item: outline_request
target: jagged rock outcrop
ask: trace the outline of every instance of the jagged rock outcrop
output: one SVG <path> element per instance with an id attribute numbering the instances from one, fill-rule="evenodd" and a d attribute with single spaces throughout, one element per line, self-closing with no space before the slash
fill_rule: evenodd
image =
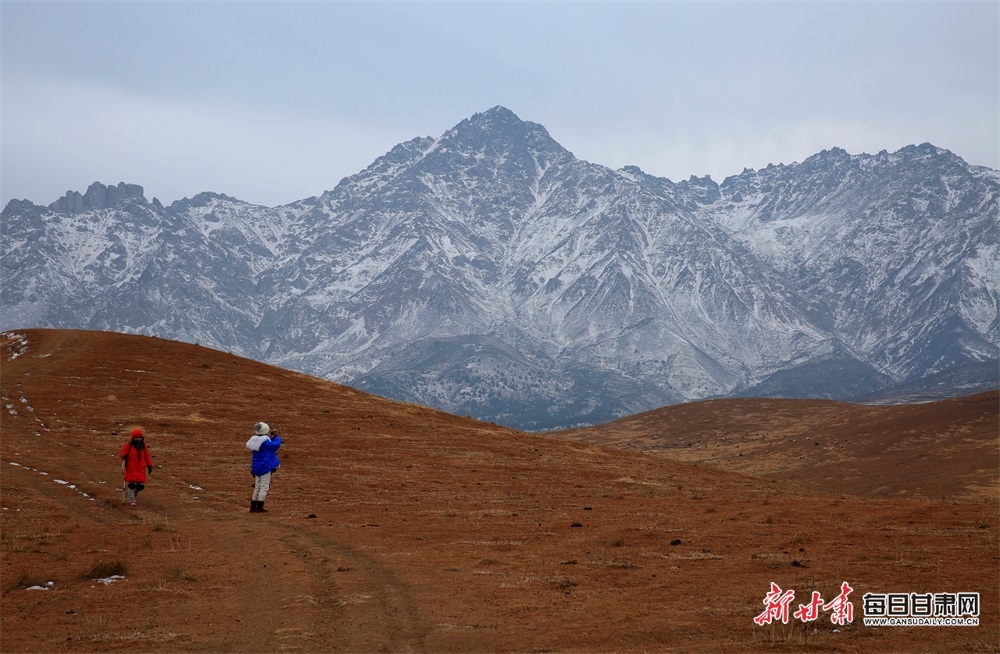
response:
<path id="1" fill-rule="evenodd" d="M 51 211 L 67 213 L 79 213 L 90 210 L 98 210 L 116 206 L 130 200 L 145 203 L 144 191 L 141 186 L 122 182 L 115 186 L 107 186 L 95 181 L 82 196 L 78 191 L 68 191 L 65 196 L 49 205 Z"/>

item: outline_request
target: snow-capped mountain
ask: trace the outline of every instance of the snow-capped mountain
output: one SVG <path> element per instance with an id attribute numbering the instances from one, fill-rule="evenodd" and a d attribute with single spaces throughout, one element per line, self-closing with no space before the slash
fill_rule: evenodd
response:
<path id="1" fill-rule="evenodd" d="M 46 208 L 15 200 L 3 210 L 2 327 L 77 327 L 144 333 L 199 343 L 340 381 L 377 393 L 527 429 L 602 421 L 678 401 L 733 394 L 852 398 L 971 363 L 998 359 L 999 175 L 928 144 L 871 156 L 828 150 L 799 163 L 747 171 L 720 184 L 703 177 L 675 183 L 631 167 L 616 171 L 577 159 L 542 128 L 499 106 L 463 121 L 438 138 L 419 138 L 403 143 L 327 193 L 271 209 L 208 192 L 167 206 L 146 201 L 139 186 L 93 184 L 85 194 L 71 193 Z"/>

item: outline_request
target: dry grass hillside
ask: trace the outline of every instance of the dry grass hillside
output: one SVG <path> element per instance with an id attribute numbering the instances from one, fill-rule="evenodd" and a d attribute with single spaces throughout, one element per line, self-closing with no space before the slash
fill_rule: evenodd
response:
<path id="1" fill-rule="evenodd" d="M 908 434 L 931 418 L 883 414 L 878 433 L 898 435 L 913 456 L 870 460 L 852 453 L 848 463 L 859 479 L 891 478 L 883 491 L 860 481 L 835 485 L 809 475 L 840 477 L 838 469 L 804 466 L 792 446 L 768 467 L 728 469 L 551 436 L 530 435 L 371 396 L 334 384 L 204 348 L 144 337 L 73 331 L 28 330 L 2 337 L 0 456 L 0 652 L 126 651 L 304 652 L 885 651 L 996 651 L 1000 649 L 997 432 L 987 441 Z M 979 627 L 865 627 L 861 619 L 864 593 L 980 592 Z M 758 428 L 695 404 L 672 416 L 670 435 L 732 432 L 803 433 L 810 405 L 784 407 L 784 420 L 749 400 L 742 410 L 761 414 Z M 847 581 L 853 589 L 854 622 L 835 626 L 826 613 L 813 622 L 754 624 L 772 582 L 796 593 L 792 611 L 816 590 L 829 601 Z M 282 461 L 263 515 L 247 513 L 252 485 L 245 442 L 259 419 L 283 433 Z M 156 466 L 136 508 L 121 504 L 118 453 L 132 426 L 144 427 Z M 922 457 L 941 460 L 985 460 L 982 465 L 957 468 L 946 478 L 926 475 Z M 979 424 L 957 411 L 940 425 Z"/>
<path id="2" fill-rule="evenodd" d="M 924 404 L 889 406 L 867 406 L 833 401 L 772 399 L 714 400 L 667 407 L 596 426 L 555 434 L 570 440 L 664 455 L 673 459 L 790 483 L 813 490 L 878 497 L 912 497 L 947 500 L 997 499 L 1000 462 L 1000 392 L 994 391 L 971 396 Z"/>

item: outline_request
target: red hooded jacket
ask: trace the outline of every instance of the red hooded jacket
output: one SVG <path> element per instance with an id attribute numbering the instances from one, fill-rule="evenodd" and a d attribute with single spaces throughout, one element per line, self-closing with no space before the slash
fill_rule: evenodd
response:
<path id="1" fill-rule="evenodd" d="M 145 483 L 147 476 L 147 467 L 152 467 L 152 461 L 148 445 L 144 445 L 141 449 L 137 448 L 131 440 L 123 446 L 120 456 L 125 462 L 125 482 L 138 482 Z"/>

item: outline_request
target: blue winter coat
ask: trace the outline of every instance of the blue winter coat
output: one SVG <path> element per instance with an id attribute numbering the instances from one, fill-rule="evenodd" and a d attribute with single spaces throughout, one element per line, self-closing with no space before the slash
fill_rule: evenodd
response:
<path id="1" fill-rule="evenodd" d="M 260 446 L 259 451 L 252 451 L 251 471 L 253 475 L 258 476 L 267 474 L 274 471 L 281 465 L 276 453 L 282 442 L 280 436 L 274 436 L 273 438 L 264 440 Z"/>

